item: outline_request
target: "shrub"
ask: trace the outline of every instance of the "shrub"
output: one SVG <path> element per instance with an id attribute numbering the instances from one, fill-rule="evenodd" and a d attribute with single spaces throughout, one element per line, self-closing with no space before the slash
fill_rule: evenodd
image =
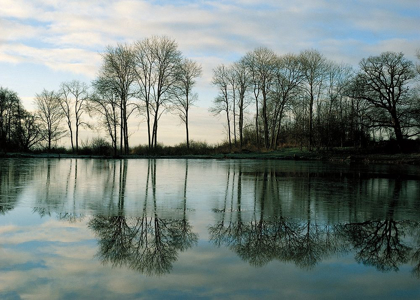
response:
<path id="1" fill-rule="evenodd" d="M 112 156 L 113 154 L 113 149 L 110 143 L 103 138 L 101 137 L 95 137 L 97 138 L 93 138 L 91 142 L 82 142 L 82 147 L 79 148 L 79 154 L 88 155 L 97 155 Z"/>

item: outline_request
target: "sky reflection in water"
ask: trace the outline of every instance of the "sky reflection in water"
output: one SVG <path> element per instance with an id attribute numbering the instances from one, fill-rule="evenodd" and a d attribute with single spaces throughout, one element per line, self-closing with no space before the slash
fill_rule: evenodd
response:
<path id="1" fill-rule="evenodd" d="M 173 298 L 273 298 L 322 299 L 387 298 L 414 299 L 420 296 L 420 174 L 418 168 L 391 166 L 355 166 L 302 162 L 197 160 L 145 160 L 5 159 L 0 161 L 0 299 L 63 299 L 86 298 L 106 299 Z"/>

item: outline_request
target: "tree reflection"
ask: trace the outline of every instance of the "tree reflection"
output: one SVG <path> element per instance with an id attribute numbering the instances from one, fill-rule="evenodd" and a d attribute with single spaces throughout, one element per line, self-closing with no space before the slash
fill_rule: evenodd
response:
<path id="1" fill-rule="evenodd" d="M 118 215 L 110 216 L 96 216 L 89 222 L 89 227 L 95 231 L 99 241 L 99 251 L 98 256 L 103 263 L 110 263 L 114 266 L 125 266 L 148 275 L 162 275 L 170 272 L 173 264 L 177 259 L 178 252 L 186 250 L 196 244 L 199 236 L 192 232 L 192 228 L 186 216 L 186 203 L 188 164 L 186 164 L 183 204 L 183 214 L 181 218 L 168 218 L 160 217 L 157 205 L 156 188 L 156 160 L 149 160 L 143 209 L 141 216 L 135 217 L 124 216 L 124 195 L 126 183 L 126 165 L 121 171 L 119 195 L 119 205 Z M 151 209 L 148 209 L 148 202 L 151 202 Z"/>
<path id="2" fill-rule="evenodd" d="M 367 221 L 360 223 L 345 224 L 343 229 L 354 246 L 357 251 L 356 258 L 357 261 L 367 265 L 375 266 L 380 271 L 398 270 L 398 266 L 408 262 L 410 253 L 412 248 L 404 244 L 400 237 L 404 235 L 405 222 L 398 222 L 389 218 L 388 220 L 374 221 Z"/>
<path id="3" fill-rule="evenodd" d="M 15 159 L 0 159 L 0 214 L 5 214 L 10 211 L 14 209 L 17 204 L 18 199 L 24 188 L 27 183 L 31 181 L 34 177 L 35 170 L 37 167 L 37 163 L 33 163 L 29 168 L 24 161 Z"/>
<path id="4" fill-rule="evenodd" d="M 343 231 L 351 242 L 357 252 L 355 257 L 358 262 L 376 267 L 379 271 L 389 271 L 391 270 L 398 271 L 400 265 L 408 262 L 411 256 L 415 256 L 412 248 L 403 242 L 402 238 L 406 236 L 406 231 L 411 227 L 417 225 L 409 221 L 398 221 L 394 219 L 395 209 L 397 208 L 402 186 L 402 181 L 398 179 L 389 187 L 394 189 L 388 193 L 392 196 L 386 206 L 385 219 L 373 221 L 370 220 L 362 222 L 345 224 L 341 226 Z"/>
<path id="5" fill-rule="evenodd" d="M 397 271 L 405 264 L 411 264 L 413 275 L 420 278 L 420 226 L 415 212 L 418 207 L 418 178 L 380 175 L 377 179 L 374 173 L 362 175 L 358 173 L 330 173 L 314 168 L 305 170 L 305 164 L 287 164 L 288 169 L 279 170 L 273 161 L 255 165 L 236 161 L 229 161 L 222 194 L 213 207 L 215 222 L 209 227 L 210 241 L 218 247 L 228 247 L 243 260 L 253 266 L 260 267 L 272 261 L 290 262 L 302 269 L 312 269 L 323 260 L 345 253 L 354 253 L 355 261 L 382 271 Z M 166 174 L 158 172 L 159 160 L 142 161 L 135 166 L 144 166 L 143 172 L 133 169 L 128 160 L 62 160 L 42 159 L 30 163 L 17 160 L 0 161 L 0 213 L 6 213 L 16 206 L 24 186 L 28 185 L 33 194 L 26 193 L 24 197 L 34 197 L 33 210 L 42 217 L 54 213 L 63 221 L 74 222 L 83 218 L 83 214 L 94 214 L 88 225 L 98 237 L 98 257 L 105 263 L 115 266 L 124 266 L 149 275 L 159 275 L 169 273 L 180 252 L 188 250 L 197 243 L 198 237 L 188 217 L 188 180 L 192 164 L 185 160 L 181 170 L 177 169 L 177 175 L 183 177 L 179 193 L 167 189 Z M 175 202 L 176 209 L 168 209 L 168 205 Z M 167 195 L 178 199 L 166 199 Z"/>
<path id="6" fill-rule="evenodd" d="M 210 239 L 216 246 L 226 246 L 233 250 L 240 257 L 254 266 L 262 266 L 273 260 L 278 260 L 284 262 L 291 262 L 304 269 L 310 269 L 323 260 L 331 256 L 349 252 L 354 248 L 356 261 L 368 265 L 374 266 L 381 271 L 398 270 L 401 265 L 410 261 L 414 264 L 413 275 L 420 275 L 420 240 L 418 247 L 411 246 L 409 237 L 417 236 L 406 232 L 420 231 L 418 222 L 396 220 L 394 216 L 399 206 L 400 194 L 403 188 L 402 182 L 397 179 L 388 187 L 393 189 L 388 191 L 392 198 L 386 204 L 383 220 L 373 221 L 352 222 L 336 220 L 319 222 L 314 209 L 319 202 L 312 192 L 312 180 L 310 174 L 303 181 L 300 175 L 299 188 L 299 201 L 294 204 L 299 206 L 299 218 L 286 218 L 283 205 L 288 204 L 289 209 L 294 206 L 281 198 L 282 182 L 284 176 L 278 176 L 279 173 L 271 170 L 253 173 L 241 171 L 241 165 L 227 169 L 226 187 L 222 207 L 213 209 L 217 217 L 217 222 L 209 227 Z M 253 181 L 254 193 L 254 200 L 252 205 L 243 206 L 242 189 L 244 180 Z M 252 208 L 252 214 L 246 214 L 246 208 Z M 348 209 L 357 209 L 349 204 Z M 348 215 L 353 216 L 353 212 L 349 211 Z"/>
<path id="7" fill-rule="evenodd" d="M 302 268 L 309 269 L 313 267 L 329 253 L 341 251 L 344 247 L 330 226 L 321 226 L 311 220 L 311 215 L 309 209 L 311 203 L 308 203 L 307 221 L 289 219 L 283 216 L 282 203 L 278 193 L 279 182 L 275 172 L 266 172 L 255 174 L 243 173 L 239 167 L 232 172 L 228 169 L 227 178 L 227 186 L 237 187 L 236 193 L 226 191 L 223 205 L 223 209 L 213 209 L 220 216 L 219 221 L 209 228 L 210 238 L 213 243 L 218 246 L 224 245 L 229 247 L 244 260 L 255 266 L 262 266 L 275 259 L 282 261 L 290 261 Z M 242 200 L 243 175 L 254 179 L 254 194 L 253 211 L 251 215 L 247 214 L 247 220 L 243 217 Z M 237 201 L 232 201 L 235 194 Z"/>

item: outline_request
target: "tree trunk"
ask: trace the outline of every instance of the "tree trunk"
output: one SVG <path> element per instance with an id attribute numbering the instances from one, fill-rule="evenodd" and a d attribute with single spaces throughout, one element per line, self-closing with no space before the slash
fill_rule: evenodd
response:
<path id="1" fill-rule="evenodd" d="M 76 145 L 76 155 L 78 152 L 78 139 L 79 131 L 79 127 L 80 126 L 76 125 L 75 139 Z"/>
<path id="2" fill-rule="evenodd" d="M 187 148 L 189 151 L 189 136 L 188 121 L 188 111 L 186 111 L 185 121 L 186 131 L 186 140 Z"/>
<path id="3" fill-rule="evenodd" d="M 402 150 L 403 144 L 403 136 L 400 123 L 398 117 L 397 117 L 395 112 L 393 113 L 392 114 L 392 119 L 393 127 L 397 142 L 399 149 Z"/>
<path id="4" fill-rule="evenodd" d="M 265 149 L 268 149 L 269 147 L 269 131 L 268 126 L 267 107 L 267 101 L 265 92 L 263 89 L 263 113 L 264 131 L 264 143 Z"/>
<path id="5" fill-rule="evenodd" d="M 313 151 L 312 150 L 313 141 L 312 143 L 313 136 L 313 103 L 314 101 L 313 96 L 312 94 L 310 99 L 309 114 L 309 147 L 309 151 Z"/>

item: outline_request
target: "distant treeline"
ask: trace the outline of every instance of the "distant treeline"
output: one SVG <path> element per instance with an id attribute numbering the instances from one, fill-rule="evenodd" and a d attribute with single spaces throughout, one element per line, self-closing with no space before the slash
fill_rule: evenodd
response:
<path id="1" fill-rule="evenodd" d="M 259 48 L 247 54 L 238 61 L 229 66 L 221 65 L 214 70 L 213 83 L 220 91 L 211 110 L 216 114 L 223 113 L 226 119 L 229 144 L 247 145 L 251 143 L 261 148 L 274 149 L 282 145 L 306 147 L 310 150 L 314 149 L 349 146 L 363 147 L 373 140 L 385 140 L 394 139 L 398 147 L 402 148 L 405 140 L 420 135 L 420 116 L 419 69 L 401 53 L 387 52 L 361 60 L 359 69 L 355 70 L 348 65 L 338 64 L 326 58 L 316 50 L 306 50 L 297 55 L 291 54 L 280 56 L 266 48 Z"/>
<path id="2" fill-rule="evenodd" d="M 420 133 L 420 116 L 419 67 L 399 53 L 387 52 L 361 60 L 358 69 L 329 60 L 316 50 L 307 50 L 297 54 L 279 55 L 267 48 L 258 48 L 231 65 L 219 65 L 213 71 L 213 85 L 219 90 L 210 111 L 216 114 L 223 114 L 226 122 L 227 143 L 231 149 L 261 149 L 268 150 L 286 146 L 314 149 L 350 146 L 363 147 L 375 140 L 393 140 L 400 149 L 404 149 L 405 141 L 417 137 Z M 56 91 L 44 90 L 35 95 L 36 112 L 32 113 L 26 110 L 15 92 L 0 87 L 0 151 L 51 150 L 61 138 L 69 138 L 72 152 L 79 153 L 79 128 L 101 127 L 108 136 L 105 146 L 112 148 L 113 155 L 130 153 L 128 119 L 136 117 L 145 117 L 148 136 L 147 146 L 150 151 L 158 148 L 158 123 L 163 112 L 170 111 L 178 116 L 185 125 L 187 152 L 190 146 L 189 129 L 189 110 L 199 97 L 193 90 L 202 70 L 199 64 L 183 56 L 174 40 L 167 37 L 152 37 L 129 44 L 122 44 L 107 47 L 102 56 L 102 65 L 96 79 L 88 85 L 79 81 L 63 82 Z M 89 124 L 87 116 L 97 119 L 97 124 Z"/>

